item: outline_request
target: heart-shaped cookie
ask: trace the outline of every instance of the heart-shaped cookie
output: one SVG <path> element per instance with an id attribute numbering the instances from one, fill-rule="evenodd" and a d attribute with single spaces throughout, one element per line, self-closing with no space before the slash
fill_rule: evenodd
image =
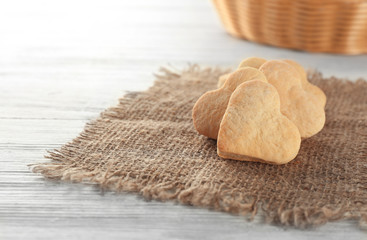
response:
<path id="1" fill-rule="evenodd" d="M 265 63 L 267 60 L 262 58 L 256 57 L 250 57 L 245 59 L 239 64 L 238 69 L 245 67 L 252 67 L 257 69 L 261 67 L 261 65 Z"/>
<path id="2" fill-rule="evenodd" d="M 262 64 L 266 62 L 266 59 L 261 58 L 257 57 L 250 57 L 243 60 L 238 67 L 238 69 L 246 67 L 252 67 L 258 69 Z M 226 79 L 228 78 L 229 74 L 229 73 L 227 74 L 223 74 L 225 75 L 220 76 L 218 81 L 217 86 L 219 88 L 223 85 Z"/>
<path id="3" fill-rule="evenodd" d="M 280 60 L 271 60 L 262 65 L 259 70 L 264 73 L 269 83 L 275 87 L 279 93 L 281 106 L 281 112 L 293 122 L 298 128 L 302 138 L 307 138 L 312 136 L 319 132 L 323 128 L 325 121 L 325 116 L 324 105 L 317 96 L 303 88 L 299 73 L 292 65 Z"/>
<path id="4" fill-rule="evenodd" d="M 322 90 L 316 86 L 310 83 L 307 78 L 307 74 L 303 67 L 299 64 L 296 62 L 292 60 L 282 60 L 293 66 L 298 72 L 300 76 L 302 86 L 304 89 L 312 94 L 322 103 L 323 107 L 325 107 L 326 101 L 327 100 L 326 96 Z"/>
<path id="5" fill-rule="evenodd" d="M 220 123 L 227 107 L 228 102 L 230 97 L 233 92 L 241 83 L 252 80 L 257 80 L 267 82 L 266 78 L 263 73 L 258 70 L 254 68 L 249 67 L 245 67 L 237 70 L 229 75 L 223 86 L 219 89 L 207 92 L 200 97 L 196 103 L 193 108 L 192 116 L 194 125 L 197 131 L 201 134 L 213 139 L 217 139 Z"/>
<path id="6" fill-rule="evenodd" d="M 295 158 L 299 150 L 301 139 L 298 129 L 291 121 L 280 112 L 280 100 L 277 90 L 271 84 L 260 81 L 248 81 L 238 86 L 231 96 L 226 110 L 220 125 L 217 143 L 217 150 L 220 157 L 237 160 L 263 162 L 274 164 L 284 164 Z"/>
<path id="7" fill-rule="evenodd" d="M 217 88 L 221 88 L 222 87 L 224 83 L 227 79 L 230 74 L 231 73 L 227 73 L 222 75 L 219 77 L 219 79 L 217 83 Z"/>

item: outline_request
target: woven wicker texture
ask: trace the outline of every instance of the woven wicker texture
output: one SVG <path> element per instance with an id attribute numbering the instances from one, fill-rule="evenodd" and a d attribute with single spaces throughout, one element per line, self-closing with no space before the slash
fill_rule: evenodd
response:
<path id="1" fill-rule="evenodd" d="M 267 221 L 300 227 L 320 225 L 332 220 L 351 218 L 367 221 L 367 81 L 360 80 L 354 83 L 333 78 L 325 80 L 315 73 L 309 80 L 323 89 L 328 97 L 326 108 L 327 119 L 325 127 L 319 134 L 303 141 L 298 157 L 288 164 L 281 166 L 221 159 L 217 156 L 216 142 L 200 135 L 194 129 L 191 116 L 192 107 L 198 98 L 207 90 L 216 88 L 217 79 L 223 72 L 219 70 L 206 69 L 201 71 L 196 65 L 182 72 L 173 72 L 163 69 L 154 86 L 147 91 L 126 96 L 120 100 L 120 104 L 103 112 L 101 117 L 87 125 L 84 131 L 75 139 L 58 150 L 52 151 L 49 156 L 51 162 L 36 165 L 33 170 L 42 174 L 46 177 L 65 181 L 98 183 L 101 187 L 116 191 L 130 191 L 139 193 L 148 199 L 173 200 L 186 204 L 238 214 L 253 216 L 260 210 L 265 213 Z"/>
<path id="2" fill-rule="evenodd" d="M 242 38 L 261 43 L 280 47 L 304 50 L 312 52 L 324 52 L 350 54 L 358 54 L 367 53 L 367 0 L 268 0 L 212 0 L 225 27 L 230 34 Z"/>

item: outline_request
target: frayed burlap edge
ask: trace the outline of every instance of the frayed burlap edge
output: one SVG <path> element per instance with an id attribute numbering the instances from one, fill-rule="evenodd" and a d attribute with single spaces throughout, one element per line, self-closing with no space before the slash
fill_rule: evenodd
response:
<path id="1" fill-rule="evenodd" d="M 33 172 L 42 174 L 45 178 L 70 182 L 83 183 L 90 183 L 97 184 L 100 188 L 120 192 L 133 192 L 138 194 L 149 200 L 152 199 L 162 201 L 176 201 L 182 204 L 207 208 L 239 215 L 248 216 L 251 221 L 259 212 L 263 212 L 267 223 L 277 224 L 299 228 L 316 227 L 324 224 L 330 221 L 334 221 L 344 219 L 351 219 L 358 220 L 363 230 L 367 225 L 367 200 L 361 203 L 360 211 L 356 212 L 350 212 L 347 205 L 338 209 L 334 209 L 327 205 L 319 207 L 305 209 L 296 207 L 291 209 L 282 208 L 286 205 L 285 201 L 278 209 L 273 209 L 271 205 L 261 199 L 251 196 L 233 196 L 230 189 L 213 189 L 210 185 L 204 186 L 175 186 L 171 184 L 159 185 L 154 184 L 150 185 L 143 178 L 127 175 L 123 178 L 116 176 L 116 173 L 108 167 L 102 171 L 99 169 L 92 170 L 68 164 L 64 159 L 73 158 L 74 152 L 81 151 L 78 147 L 80 142 L 84 142 L 93 141 L 97 132 L 95 132 L 101 122 L 109 122 L 114 116 L 117 109 L 121 110 L 126 106 L 135 98 L 145 92 L 127 93 L 120 101 L 119 106 L 110 108 L 103 112 L 99 118 L 86 124 L 83 132 L 76 138 L 59 149 L 51 151 L 45 157 L 51 160 L 50 162 L 31 165 Z M 160 74 L 156 75 L 157 79 L 153 89 L 159 83 L 163 84 L 167 81 L 173 81 L 181 76 L 181 74 L 192 74 L 199 78 L 214 74 L 218 76 L 229 71 L 209 68 L 203 69 L 196 65 L 191 65 L 189 68 L 181 72 L 170 68 L 160 68 Z M 316 72 L 312 72 L 313 77 L 322 78 L 321 74 Z M 366 84 L 365 80 L 361 79 L 352 84 Z M 364 170 L 367 175 L 367 166 L 365 166 Z M 339 80 L 345 82 L 349 82 L 346 80 Z"/>

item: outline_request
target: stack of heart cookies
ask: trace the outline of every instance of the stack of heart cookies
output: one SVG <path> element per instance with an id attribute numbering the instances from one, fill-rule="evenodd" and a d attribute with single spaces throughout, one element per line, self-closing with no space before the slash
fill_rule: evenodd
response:
<path id="1" fill-rule="evenodd" d="M 267 60 L 260 58 L 253 57 L 243 60 L 235 72 L 221 76 L 218 82 L 218 89 L 207 92 L 199 98 L 194 106 L 192 115 L 195 128 L 201 134 L 213 139 L 217 139 L 217 153 L 222 158 L 246 161 L 253 161 L 274 164 L 286 164 L 296 157 L 300 148 L 301 139 L 308 138 L 321 131 L 325 122 L 325 112 L 326 96 L 320 88 L 308 82 L 306 73 L 302 66 L 291 60 Z"/>

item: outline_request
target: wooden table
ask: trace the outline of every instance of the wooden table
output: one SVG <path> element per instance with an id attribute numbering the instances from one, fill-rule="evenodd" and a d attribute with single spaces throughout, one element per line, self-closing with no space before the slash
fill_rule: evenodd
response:
<path id="1" fill-rule="evenodd" d="M 322 239 L 326 237 L 336 239 L 362 239 L 367 235 L 357 228 L 355 222 L 349 221 L 331 223 L 315 230 L 304 231 L 262 224 L 260 216 L 253 222 L 247 222 L 244 218 L 197 208 L 153 201 L 148 202 L 133 194 L 116 194 L 112 192 L 101 192 L 96 186 L 45 181 L 42 176 L 31 173 L 28 164 L 44 161 L 43 156 L 47 151 L 58 147 L 74 138 L 83 128 L 84 124 L 97 116 L 106 107 L 117 104 L 117 99 L 127 91 L 141 91 L 152 85 L 154 78 L 152 74 L 162 65 L 170 64 L 180 69 L 190 63 L 206 65 L 236 66 L 241 59 L 250 56 L 261 56 L 267 58 L 292 58 L 311 68 L 317 68 L 327 76 L 333 75 L 354 80 L 360 77 L 367 77 L 367 56 L 346 56 L 305 53 L 268 47 L 235 39 L 225 33 L 210 2 L 194 0 L 74 1 L 27 1 L 18 1 L 1 1 L 0 6 L 0 205 L 0 239 L 99 239 L 103 238 L 128 239 L 245 239 Z"/>

